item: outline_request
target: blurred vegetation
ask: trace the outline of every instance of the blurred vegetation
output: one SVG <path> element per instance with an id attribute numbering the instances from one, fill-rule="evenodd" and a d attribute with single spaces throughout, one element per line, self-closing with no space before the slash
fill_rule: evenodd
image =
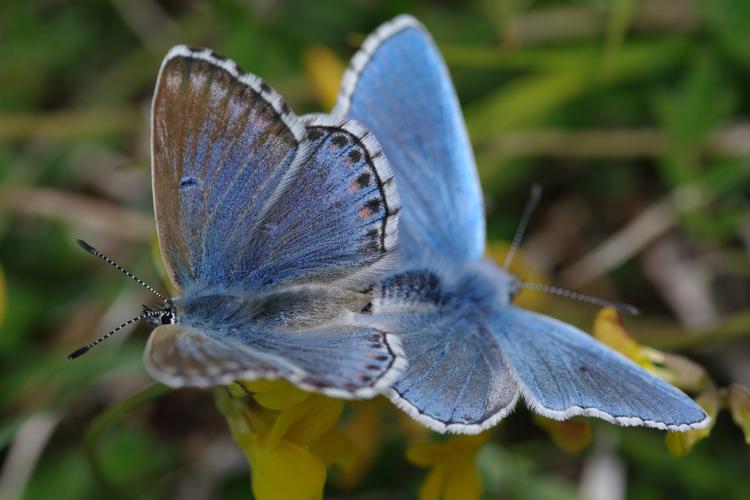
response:
<path id="1" fill-rule="evenodd" d="M 523 249 L 527 274 L 583 292 L 634 303 L 644 314 L 624 321 L 637 342 L 694 359 L 715 390 L 713 401 L 726 405 L 709 436 L 689 450 L 685 442 L 664 443 L 663 432 L 618 428 L 598 422 L 559 429 L 520 410 L 502 422 L 482 449 L 448 440 L 429 448 L 429 435 L 383 401 L 347 404 L 341 424 L 358 449 L 347 470 L 333 469 L 325 494 L 340 498 L 413 498 L 430 468 L 436 482 L 450 467 L 437 458 L 443 449 L 471 449 L 488 498 L 541 499 L 595 498 L 603 490 L 608 498 L 748 498 L 750 457 L 740 425 L 749 432 L 750 399 L 738 384 L 750 385 L 750 34 L 750 4 L 744 0 L 525 0 L 423 1 L 135 0 L 6 0 L 0 3 L 0 476 L 0 499 L 154 498 L 249 498 L 248 469 L 209 391 L 152 389 L 140 361 L 148 328 L 140 325 L 129 340 L 124 333 L 73 364 L 64 355 L 133 315 L 150 299 L 139 287 L 79 250 L 74 239 L 86 238 L 146 280 L 167 289 L 152 256 L 153 225 L 150 190 L 148 120 L 150 97 L 160 60 L 173 43 L 210 46 L 276 86 L 298 113 L 326 110 L 343 66 L 372 28 L 404 11 L 416 15 L 431 30 L 449 65 L 463 105 L 486 196 L 489 239 L 495 246 L 511 237 L 531 183 L 542 182 L 546 194 Z M 596 312 L 587 305 L 527 294 L 527 304 L 590 330 Z"/>

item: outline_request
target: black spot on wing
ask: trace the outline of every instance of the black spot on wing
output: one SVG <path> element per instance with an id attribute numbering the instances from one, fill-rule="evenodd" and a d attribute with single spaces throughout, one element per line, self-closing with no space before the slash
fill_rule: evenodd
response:
<path id="1" fill-rule="evenodd" d="M 359 150 L 355 149 L 353 149 L 349 154 L 348 156 L 351 161 L 356 163 L 357 162 L 361 159 L 362 155 L 362 154 Z"/>
<path id="2" fill-rule="evenodd" d="M 336 147 L 341 147 L 345 146 L 348 142 L 348 141 L 347 137 L 343 134 L 338 134 L 333 137 L 331 141 L 333 145 L 338 146 Z"/>
<path id="3" fill-rule="evenodd" d="M 370 174 L 366 172 L 361 174 L 357 177 L 356 181 L 360 189 L 367 187 L 370 183 L 371 179 L 371 174 Z"/>
<path id="4" fill-rule="evenodd" d="M 307 136 L 309 140 L 316 141 L 322 138 L 323 134 L 323 132 L 318 128 L 308 128 Z"/>
<path id="5" fill-rule="evenodd" d="M 369 151 L 361 140 L 370 133 L 366 131 L 360 138 L 346 130 L 337 126 L 310 125 L 307 129 L 307 139 L 311 141 L 327 140 L 334 147 L 342 149 L 348 160 L 358 164 L 356 168 L 366 167 L 368 171 L 360 173 L 352 182 L 351 187 L 356 190 L 366 187 L 377 187 L 377 194 L 365 203 L 359 213 L 360 217 L 365 220 L 377 218 L 381 227 L 376 234 L 379 239 L 379 252 L 386 252 L 386 228 L 389 218 L 399 212 L 399 207 L 389 208 L 385 195 L 385 187 L 388 183 L 393 182 L 393 176 L 382 180 L 373 160 L 382 155 L 382 151 L 378 150 L 373 152 Z M 368 231 L 366 237 L 371 240 L 373 237 Z M 372 246 L 367 246 L 366 251 L 371 251 Z M 363 160 L 366 165 L 359 165 Z"/>
<path id="6" fill-rule="evenodd" d="M 191 176 L 184 176 L 181 180 L 179 185 L 179 189 L 181 190 L 185 190 L 196 187 L 198 185 L 198 181 L 195 177 Z"/>
<path id="7" fill-rule="evenodd" d="M 381 200 L 378 198 L 374 198 L 367 201 L 366 205 L 367 207 L 370 211 L 375 212 L 379 211 L 381 204 Z"/>

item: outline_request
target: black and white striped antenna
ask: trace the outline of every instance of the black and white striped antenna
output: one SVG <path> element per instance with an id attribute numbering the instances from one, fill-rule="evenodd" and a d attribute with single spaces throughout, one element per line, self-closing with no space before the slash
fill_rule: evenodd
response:
<path id="1" fill-rule="evenodd" d="M 541 186 L 538 184 L 534 184 L 531 189 L 529 199 L 526 205 L 520 221 L 515 233 L 509 250 L 505 257 L 502 267 L 506 272 L 509 268 L 514 256 L 521 244 L 524 237 L 531 217 L 541 198 Z"/>
<path id="2" fill-rule="evenodd" d="M 601 307 L 611 307 L 623 312 L 633 315 L 639 315 L 640 311 L 636 307 L 626 303 L 610 301 L 562 288 L 540 283 L 520 282 L 516 285 L 521 289 L 525 289 L 534 290 L 594 305 Z"/>
<path id="3" fill-rule="evenodd" d="M 66 357 L 67 359 L 72 360 L 77 358 L 84 354 L 117 332 L 133 323 L 159 314 L 159 312 L 146 309 L 144 309 L 144 312 L 138 316 L 129 320 L 113 329 L 104 335 L 90 343 L 74 351 Z"/>
<path id="4" fill-rule="evenodd" d="M 581 293 L 550 285 L 541 283 L 532 283 L 519 281 L 517 285 L 519 289 L 527 289 L 534 290 L 602 307 L 612 307 L 616 309 L 632 315 L 636 315 L 640 314 L 639 310 L 635 307 L 629 304 L 610 301 L 587 295 Z M 530 196 L 525 208 L 509 249 L 502 266 L 504 270 L 508 270 L 515 254 L 519 248 L 528 227 L 529 221 L 541 198 L 541 188 L 539 184 L 534 184 L 531 189 Z"/>
<path id="5" fill-rule="evenodd" d="M 85 251 L 99 258 L 132 279 L 155 295 L 161 299 L 165 306 L 153 310 L 143 305 L 143 312 L 137 316 L 116 327 L 104 335 L 90 343 L 74 351 L 66 357 L 70 360 L 75 359 L 83 355 L 108 338 L 124 328 L 142 319 L 147 319 L 154 318 L 163 314 L 171 308 L 171 304 L 167 298 L 152 287 L 110 258 L 106 256 L 98 250 L 84 241 L 79 239 L 77 242 Z"/>
<path id="6" fill-rule="evenodd" d="M 93 255 L 96 256 L 112 266 L 116 269 L 132 279 L 151 292 L 160 298 L 163 302 L 168 304 L 169 300 L 159 292 L 116 262 L 103 254 L 98 250 L 84 241 L 79 239 L 76 241 L 84 250 Z"/>

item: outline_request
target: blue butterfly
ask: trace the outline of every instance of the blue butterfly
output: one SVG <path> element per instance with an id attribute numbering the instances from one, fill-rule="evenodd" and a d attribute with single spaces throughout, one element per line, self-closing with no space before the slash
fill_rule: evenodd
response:
<path id="1" fill-rule="evenodd" d="M 296 117 L 278 93 L 257 77 L 245 72 L 234 62 L 207 50 L 176 46 L 165 57 L 158 76 L 152 110 L 152 178 L 159 245 L 167 272 L 180 294 L 155 309 L 146 308 L 140 317 L 158 325 L 149 338 L 144 358 L 147 369 L 156 379 L 170 386 L 212 386 L 256 378 L 285 379 L 305 389 L 340 397 L 372 397 L 391 385 L 402 373 L 406 364 L 398 338 L 380 328 L 359 324 L 355 315 L 369 303 L 368 287 L 383 271 L 394 267 L 399 201 L 389 166 L 374 135 L 354 121 L 320 116 Z M 97 341 L 70 355 L 76 357 L 95 345 Z M 116 265 L 84 243 L 83 247 Z"/>
<path id="2" fill-rule="evenodd" d="M 594 416 L 619 425 L 639 425 L 679 431 L 704 427 L 710 419 L 689 397 L 576 328 L 555 319 L 515 307 L 511 301 L 522 284 L 518 279 L 484 258 L 485 226 L 479 180 L 460 108 L 445 65 L 425 28 L 410 16 L 401 16 L 381 26 L 368 38 L 346 71 L 333 115 L 357 120 L 377 135 L 394 172 L 403 206 L 398 234 L 402 261 L 399 269 L 383 278 L 376 289 L 371 311 L 376 318 L 385 319 L 401 338 L 409 363 L 407 374 L 388 391 L 391 400 L 415 419 L 435 431 L 475 434 L 496 424 L 513 410 L 521 396 L 533 412 L 561 421 L 577 415 Z"/>

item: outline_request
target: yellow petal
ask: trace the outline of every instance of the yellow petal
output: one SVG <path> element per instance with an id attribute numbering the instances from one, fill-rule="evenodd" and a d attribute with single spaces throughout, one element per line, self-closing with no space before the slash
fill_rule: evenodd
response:
<path id="1" fill-rule="evenodd" d="M 584 449 L 590 444 L 592 436 L 591 428 L 588 422 L 573 420 L 560 421 L 549 419 L 540 415 L 534 415 L 534 421 L 541 427 L 546 430 L 557 447 L 566 452 L 574 454 L 578 453 Z"/>
<path id="2" fill-rule="evenodd" d="M 313 453 L 294 443 L 282 439 L 275 447 L 255 446 L 243 447 L 251 465 L 251 478 L 253 494 L 257 500 L 309 500 L 322 498 L 322 494 L 326 476 L 326 467 Z"/>
<path id="3" fill-rule="evenodd" d="M 245 436 L 252 435 L 255 440 L 259 439 L 264 440 L 269 433 L 277 413 L 275 413 L 258 406 L 251 409 L 246 405 L 246 400 L 234 398 L 230 395 L 222 388 L 217 388 L 214 392 L 217 407 L 226 419 L 233 437 L 237 442 Z"/>
<path id="4" fill-rule="evenodd" d="M 271 410 L 282 410 L 294 407 L 307 398 L 310 394 L 283 380 L 270 380 L 258 379 L 260 380 L 244 381 L 242 383 L 260 405 Z"/>
<path id="5" fill-rule="evenodd" d="M 331 50 L 324 46 L 320 45 L 316 45 L 307 49 L 304 54 L 304 63 L 306 71 L 312 83 L 313 89 L 318 101 L 325 110 L 331 109 L 335 104 L 340 83 L 344 70 L 344 65 L 341 61 Z"/>
<path id="6" fill-rule="evenodd" d="M 406 456 L 411 463 L 421 467 L 430 467 L 430 470 L 420 490 L 419 499 L 437 499 L 443 496 L 448 500 L 458 500 L 465 499 L 472 500 L 480 497 L 483 489 L 480 477 L 475 464 L 477 451 L 487 442 L 491 434 L 491 430 L 478 435 L 453 437 L 441 442 L 412 445 L 407 449 Z"/>
<path id="7" fill-rule="evenodd" d="M 349 404 L 350 411 L 344 421 L 339 427 L 346 435 L 353 448 L 350 463 L 341 464 L 342 470 L 337 474 L 335 479 L 336 485 L 339 489 L 348 490 L 357 486 L 364 477 L 372 464 L 376 459 L 382 443 L 385 424 L 382 418 L 382 397 Z"/>
<path id="8" fill-rule="evenodd" d="M 439 500 L 442 496 L 446 480 L 447 466 L 441 464 L 430 471 L 421 486 L 419 492 L 418 500 Z"/>
<path id="9" fill-rule="evenodd" d="M 478 451 L 478 449 L 488 442 L 492 434 L 493 430 L 490 429 L 479 434 L 473 435 L 460 435 L 453 438 L 452 442 L 462 447 L 470 448 L 474 452 Z"/>
<path id="10" fill-rule="evenodd" d="M 346 470 L 351 468 L 355 463 L 356 450 L 352 441 L 345 433 L 338 429 L 334 428 L 319 438 L 310 446 L 310 450 L 328 467 L 334 464 Z"/>
<path id="11" fill-rule="evenodd" d="M 408 447 L 406 451 L 406 457 L 409 462 L 419 467 L 428 467 L 446 457 L 446 447 L 445 443 L 420 443 Z"/>
<path id="12" fill-rule="evenodd" d="M 742 430 L 745 437 L 746 443 L 750 445 L 750 392 L 744 387 L 737 384 L 732 384 L 727 390 L 727 403 L 733 420 Z"/>
<path id="13" fill-rule="evenodd" d="M 606 345 L 634 361 L 638 364 L 647 369 L 652 369 L 653 365 L 650 360 L 646 352 L 644 352 L 640 344 L 634 340 L 621 322 L 619 314 L 617 310 L 611 307 L 605 307 L 599 311 L 594 322 L 593 332 L 593 336 Z"/>
<path id="14" fill-rule="evenodd" d="M 548 281 L 546 276 L 537 269 L 533 267 L 529 261 L 524 257 L 523 252 L 519 250 L 515 255 L 511 263 L 509 271 L 516 276 L 518 276 L 525 281 L 537 283 L 544 283 Z M 523 290 L 514 301 L 515 304 L 523 308 L 538 309 L 542 307 L 548 299 L 548 295 L 542 292 L 533 290 Z M 499 265 L 503 265 L 505 257 L 510 249 L 510 244 L 499 241 L 487 243 L 486 254 Z"/>
<path id="15" fill-rule="evenodd" d="M 684 432 L 668 432 L 666 436 L 665 441 L 668 451 L 674 456 L 680 457 L 686 455 L 696 443 L 710 435 L 712 429 L 715 424 L 716 416 L 719 409 L 719 401 L 718 392 L 715 386 L 711 382 L 704 391 L 695 398 L 696 403 L 700 405 L 712 419 L 710 424 L 706 428 Z"/>
<path id="16" fill-rule="evenodd" d="M 301 444 L 309 444 L 316 440 L 333 428 L 341 416 L 344 404 L 342 400 L 335 399 L 316 394 L 311 394 L 298 405 L 282 411 L 274 423 L 269 439 L 271 443 L 282 438 Z"/>
<path id="17" fill-rule="evenodd" d="M 488 441 L 492 433 L 492 430 L 476 435 L 462 435 L 454 436 L 444 441 L 439 442 L 414 444 L 408 447 L 406 451 L 406 457 L 409 462 L 420 467 L 427 467 L 441 461 L 450 461 L 455 460 L 457 456 L 464 457 L 468 457 L 469 460 L 473 460 L 473 456 L 478 450 L 482 446 Z"/>
<path id="18" fill-rule="evenodd" d="M 474 500 L 480 498 L 483 491 L 483 487 L 479 473 L 472 457 L 471 461 L 461 461 L 448 470 L 445 487 L 445 500 Z"/>

